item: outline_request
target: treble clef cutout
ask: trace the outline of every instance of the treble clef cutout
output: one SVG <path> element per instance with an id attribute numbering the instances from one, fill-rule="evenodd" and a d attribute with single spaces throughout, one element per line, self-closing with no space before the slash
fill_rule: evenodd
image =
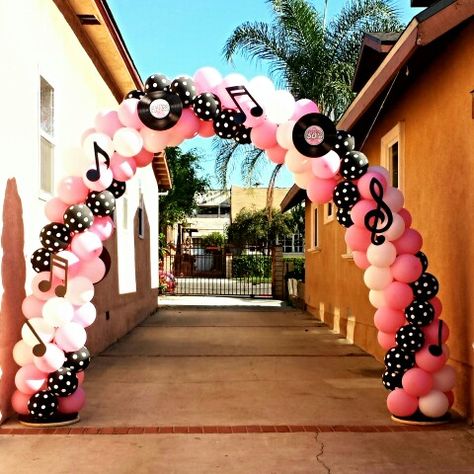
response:
<path id="1" fill-rule="evenodd" d="M 385 241 L 385 237 L 381 235 L 376 235 L 386 231 L 390 228 L 393 222 L 393 215 L 390 208 L 383 200 L 383 187 L 380 181 L 376 178 L 372 178 L 369 185 L 369 190 L 374 200 L 377 204 L 377 208 L 372 210 L 367 213 L 364 220 L 365 226 L 371 233 L 371 242 L 375 245 L 382 245 Z"/>
<path id="2" fill-rule="evenodd" d="M 241 123 L 245 122 L 247 117 L 242 107 L 239 103 L 236 97 L 244 96 L 248 96 L 250 98 L 254 105 L 250 110 L 251 115 L 255 117 L 259 117 L 263 114 L 263 110 L 259 103 L 255 99 L 250 93 L 246 87 L 242 85 L 226 87 L 226 89 L 231 98 L 236 105 L 239 110 L 240 110 L 239 117 Z"/>
<path id="3" fill-rule="evenodd" d="M 443 354 L 442 345 L 442 333 L 443 321 L 439 319 L 438 326 L 438 343 L 436 344 L 431 344 L 428 348 L 428 350 L 432 356 L 438 357 L 442 355 Z"/>
<path id="4" fill-rule="evenodd" d="M 108 155 L 105 150 L 104 150 L 94 141 L 95 168 L 96 169 L 91 169 L 87 171 L 86 176 L 89 181 L 95 182 L 100 179 L 99 158 L 99 153 L 105 160 L 105 164 L 108 169 L 110 165 L 110 159 Z"/>

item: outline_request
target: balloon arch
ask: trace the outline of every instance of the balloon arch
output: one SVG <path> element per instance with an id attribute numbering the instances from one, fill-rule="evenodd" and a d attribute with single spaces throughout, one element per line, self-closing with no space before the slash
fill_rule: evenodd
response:
<path id="1" fill-rule="evenodd" d="M 427 271 L 428 261 L 421 251 L 422 237 L 411 225 L 411 215 L 404 207 L 404 197 L 398 189 L 391 186 L 388 171 L 380 166 L 369 166 L 367 157 L 355 148 L 354 138 L 334 125 L 310 99 L 295 100 L 287 90 L 276 90 L 270 78 L 258 76 L 248 81 L 238 73 L 224 77 L 212 67 L 198 69 L 192 78 L 181 76 L 171 81 L 157 73 L 146 80 L 144 91 L 131 91 L 116 110 L 98 114 L 93 127 L 82 135 L 83 175 L 66 177 L 59 182 L 56 196 L 46 204 L 45 213 L 50 222 L 40 232 L 41 247 L 32 254 L 31 263 L 37 274 L 31 284 L 31 294 L 25 298 L 22 308 L 26 321 L 21 331 L 22 339 L 14 345 L 13 356 L 20 368 L 16 374 L 12 404 L 22 422 L 43 425 L 76 421 L 85 401 L 85 394 L 81 385 L 91 356 L 86 348 L 86 328 L 94 322 L 97 312 L 92 302 L 95 284 L 105 277 L 111 262 L 102 243 L 112 235 L 114 203 L 125 193 L 125 182 L 133 177 L 137 168 L 149 165 L 155 153 L 195 136 L 210 137 L 214 135 L 262 149 L 274 164 L 286 164 L 298 186 L 306 190 L 308 198 L 317 205 L 333 201 L 337 207 L 337 221 L 346 228 L 345 241 L 352 251 L 355 264 L 363 270 L 371 304 L 376 308 L 374 323 L 378 330 L 378 342 L 387 351 L 382 383 L 390 391 L 386 407 L 397 418 L 436 420 L 445 416 L 453 402 L 454 369 L 446 364 L 448 357 L 448 326 L 439 318 L 442 307 L 437 295 L 439 282 Z"/>

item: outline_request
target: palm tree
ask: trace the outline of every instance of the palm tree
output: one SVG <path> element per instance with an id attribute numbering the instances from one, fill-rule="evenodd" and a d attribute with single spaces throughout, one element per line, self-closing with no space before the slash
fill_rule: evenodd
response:
<path id="1" fill-rule="evenodd" d="M 400 20 L 399 12 L 392 0 L 349 0 L 338 14 L 330 22 L 325 21 L 328 0 L 324 1 L 324 10 L 321 14 L 309 0 L 266 0 L 273 11 L 273 22 L 269 24 L 264 22 L 246 22 L 236 28 L 228 39 L 223 49 L 224 58 L 230 62 L 237 53 L 252 61 L 265 63 L 272 78 L 279 86 L 287 88 L 297 100 L 301 98 L 310 98 L 319 105 L 321 112 L 338 121 L 354 96 L 350 86 L 354 74 L 363 32 L 388 32 L 401 31 L 404 27 Z M 229 165 L 237 148 L 222 141 L 217 146 L 219 150 L 218 173 L 221 182 L 225 182 Z M 242 149 L 245 177 L 256 171 L 261 163 L 262 155 L 259 151 Z"/>

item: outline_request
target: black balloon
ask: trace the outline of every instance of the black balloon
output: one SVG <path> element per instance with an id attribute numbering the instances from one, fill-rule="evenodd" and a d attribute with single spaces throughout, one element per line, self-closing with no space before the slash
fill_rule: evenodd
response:
<path id="1" fill-rule="evenodd" d="M 250 144 L 251 140 L 250 136 L 251 128 L 246 128 L 245 126 L 241 125 L 238 127 L 238 131 L 235 137 L 235 141 L 240 144 Z"/>
<path id="2" fill-rule="evenodd" d="M 428 301 L 424 300 L 414 300 L 405 310 L 405 316 L 408 323 L 419 327 L 423 327 L 429 325 L 434 319 L 435 315 L 435 311 L 433 306 Z"/>
<path id="3" fill-rule="evenodd" d="M 439 290 L 439 285 L 438 281 L 434 275 L 425 272 L 421 275 L 419 279 L 413 283 L 409 284 L 412 288 L 415 299 L 427 300 L 431 299 L 436 296 Z"/>
<path id="4" fill-rule="evenodd" d="M 66 225 L 57 222 L 53 222 L 43 227 L 40 233 L 40 240 L 42 245 L 47 249 L 55 253 L 65 249 L 69 246 L 71 238 L 71 233 L 69 229 Z"/>
<path id="5" fill-rule="evenodd" d="M 41 272 L 50 270 L 50 260 L 52 252 L 44 248 L 39 248 L 33 253 L 30 261 L 33 268 L 35 272 Z"/>
<path id="6" fill-rule="evenodd" d="M 64 366 L 54 372 L 49 374 L 48 379 L 48 388 L 51 393 L 59 397 L 65 397 L 73 394 L 76 390 L 79 384 L 77 376 L 71 368 Z"/>
<path id="7" fill-rule="evenodd" d="M 220 113 L 215 119 L 214 124 L 214 129 L 217 135 L 222 138 L 227 139 L 231 139 L 236 137 L 238 133 L 239 129 L 238 118 L 238 112 L 232 109 L 223 109 Z"/>
<path id="8" fill-rule="evenodd" d="M 119 198 L 125 193 L 126 189 L 126 183 L 113 179 L 112 183 L 107 189 L 107 191 L 111 192 L 116 200 Z"/>
<path id="9" fill-rule="evenodd" d="M 402 379 L 404 374 L 403 372 L 393 371 L 388 370 L 383 373 L 382 378 L 382 382 L 384 386 L 387 390 L 393 391 L 396 388 L 402 388 Z"/>
<path id="10" fill-rule="evenodd" d="M 124 100 L 132 98 L 140 99 L 146 94 L 142 91 L 138 90 L 131 90 L 124 96 Z"/>
<path id="11" fill-rule="evenodd" d="M 154 74 L 147 78 L 144 89 L 146 94 L 157 91 L 169 91 L 170 87 L 170 81 L 165 75 L 157 73 L 158 74 Z"/>
<path id="12" fill-rule="evenodd" d="M 58 406 L 58 402 L 57 398 L 51 391 L 47 390 L 42 391 L 38 392 L 31 396 L 28 402 L 28 409 L 30 414 L 35 418 L 39 420 L 46 420 L 51 417 L 57 412 Z"/>
<path id="13" fill-rule="evenodd" d="M 78 350 L 78 351 L 66 353 L 66 360 L 64 363 L 64 367 L 66 367 L 75 373 L 80 372 L 84 370 L 89 366 L 90 362 L 90 354 L 87 348 L 85 346 Z"/>
<path id="14" fill-rule="evenodd" d="M 337 209 L 336 218 L 339 223 L 343 226 L 347 228 L 351 227 L 354 223 L 353 222 L 350 215 L 350 210 L 351 209 L 342 207 Z"/>
<path id="15" fill-rule="evenodd" d="M 336 135 L 336 139 L 335 143 L 333 147 L 334 151 L 338 153 L 342 157 L 348 152 L 354 150 L 355 146 L 355 141 L 353 136 L 347 132 L 343 130 L 337 130 Z"/>
<path id="16" fill-rule="evenodd" d="M 419 251 L 415 254 L 417 258 L 418 257 L 422 265 L 423 272 L 427 272 L 426 271 L 428 267 L 428 259 L 426 255 L 421 251 Z"/>
<path id="17" fill-rule="evenodd" d="M 342 157 L 340 169 L 340 173 L 344 178 L 356 180 L 363 176 L 367 171 L 369 164 L 367 157 L 360 151 L 350 151 Z"/>
<path id="18" fill-rule="evenodd" d="M 337 207 L 342 208 L 350 209 L 358 202 L 360 198 L 360 194 L 358 190 L 357 186 L 350 181 L 343 181 L 334 188 L 333 196 L 333 200 Z"/>
<path id="19" fill-rule="evenodd" d="M 175 94 L 179 96 L 185 108 L 191 106 L 196 95 L 196 88 L 193 79 L 189 77 L 185 76 L 180 76 L 172 81 L 170 87 L 170 91 Z"/>
<path id="20" fill-rule="evenodd" d="M 221 110 L 221 103 L 218 97 L 211 93 L 207 92 L 198 95 L 194 98 L 192 106 L 194 111 L 195 115 L 202 120 L 206 121 L 210 121 L 217 117 Z"/>
<path id="21" fill-rule="evenodd" d="M 404 372 L 411 368 L 415 365 L 415 361 L 414 354 L 406 351 L 399 347 L 392 347 L 386 354 L 384 360 L 386 367 L 391 371 Z"/>
<path id="22" fill-rule="evenodd" d="M 416 352 L 420 350 L 423 346 L 424 342 L 424 334 L 420 328 L 410 324 L 401 327 L 396 334 L 396 339 L 397 345 L 403 349 L 408 352 Z"/>
<path id="23" fill-rule="evenodd" d="M 63 217 L 65 225 L 73 232 L 77 233 L 82 232 L 89 228 L 93 224 L 94 216 L 90 209 L 86 205 L 82 204 L 77 204 L 69 207 L 65 212 Z"/>
<path id="24" fill-rule="evenodd" d="M 115 200 L 114 195 L 109 191 L 106 190 L 98 192 L 94 191 L 90 192 L 86 200 L 87 207 L 91 210 L 94 215 L 99 216 L 107 216 L 112 214 L 115 208 Z"/>

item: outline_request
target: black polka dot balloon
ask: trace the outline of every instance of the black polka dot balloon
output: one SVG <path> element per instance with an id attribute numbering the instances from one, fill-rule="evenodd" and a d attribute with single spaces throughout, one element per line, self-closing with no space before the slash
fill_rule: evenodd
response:
<path id="1" fill-rule="evenodd" d="M 222 138 L 227 139 L 231 139 L 236 137 L 239 131 L 238 114 L 235 110 L 229 109 L 223 109 L 218 116 L 214 119 L 214 129 L 217 135 Z"/>
<path id="2" fill-rule="evenodd" d="M 169 91 L 170 87 L 170 81 L 165 75 L 157 73 L 152 75 L 146 80 L 144 89 L 146 94 L 151 92 L 160 91 Z"/>
<path id="3" fill-rule="evenodd" d="M 71 238 L 71 232 L 68 227 L 64 224 L 53 222 L 43 227 L 40 233 L 40 241 L 44 248 L 48 249 L 54 253 L 64 250 L 69 246 Z"/>
<path id="4" fill-rule="evenodd" d="M 350 209 L 358 202 L 360 198 L 360 194 L 358 190 L 357 186 L 350 181 L 343 181 L 334 188 L 333 196 L 333 200 L 337 207 Z"/>
<path id="5" fill-rule="evenodd" d="M 367 171 L 369 164 L 367 157 L 360 151 L 350 151 L 342 157 L 340 169 L 340 173 L 344 178 L 356 180 L 363 176 Z"/>
<path id="6" fill-rule="evenodd" d="M 31 396 L 28 402 L 28 410 L 31 415 L 35 418 L 39 420 L 46 420 L 51 417 L 57 412 L 58 406 L 58 401 L 56 396 L 51 392 L 47 390 L 43 390 Z"/>
<path id="7" fill-rule="evenodd" d="M 351 218 L 350 211 L 350 210 L 351 209 L 342 207 L 337 209 L 336 218 L 339 223 L 340 224 L 345 227 L 348 228 L 352 226 L 354 224 Z"/>
<path id="8" fill-rule="evenodd" d="M 78 379 L 76 375 L 73 370 L 68 367 L 63 366 L 55 372 L 49 374 L 48 379 L 48 388 L 52 394 L 61 397 L 65 397 L 73 394 L 76 390 L 78 386 Z"/>
<path id="9" fill-rule="evenodd" d="M 85 346 L 78 350 L 78 351 L 66 353 L 66 361 L 64 362 L 64 366 L 67 367 L 74 372 L 80 372 L 84 370 L 89 366 L 90 362 L 90 353 Z"/>
<path id="10" fill-rule="evenodd" d="M 387 369 L 391 371 L 404 372 L 413 367 L 415 362 L 414 354 L 406 351 L 399 347 L 392 347 L 386 354 L 384 360 Z"/>
<path id="11" fill-rule="evenodd" d="M 424 342 L 424 334 L 420 328 L 409 324 L 410 325 L 403 326 L 397 331 L 396 335 L 396 339 L 397 345 L 403 349 L 408 352 L 416 352 L 420 350 L 423 346 Z"/>
<path id="12" fill-rule="evenodd" d="M 50 270 L 50 259 L 52 252 L 48 250 L 43 248 L 39 248 L 33 253 L 30 261 L 33 268 L 35 272 L 41 272 Z"/>
<path id="13" fill-rule="evenodd" d="M 94 191 L 90 192 L 86 200 L 86 205 L 92 212 L 96 216 L 107 216 L 112 214 L 115 208 L 115 199 L 113 194 L 109 191 L 105 190 L 105 191 L 96 192 Z"/>
<path id="14" fill-rule="evenodd" d="M 428 264 L 428 259 L 426 255 L 421 251 L 418 251 L 415 255 L 417 256 L 420 261 L 422 265 L 423 272 L 426 272 L 429 262 Z"/>
<path id="15" fill-rule="evenodd" d="M 69 207 L 65 212 L 64 217 L 63 215 L 65 225 L 69 228 L 71 232 L 79 233 L 84 231 L 92 225 L 94 218 L 92 211 L 84 204 L 77 204 Z"/>
<path id="16" fill-rule="evenodd" d="M 436 296 L 439 290 L 439 285 L 438 281 L 434 275 L 427 273 L 423 273 L 418 280 L 410 284 L 412 288 L 415 299 L 420 299 L 427 300 L 431 299 Z"/>
<path id="17" fill-rule="evenodd" d="M 178 95 L 182 102 L 184 108 L 191 106 L 196 95 L 196 88 L 193 79 L 187 76 L 180 76 L 172 81 L 170 87 L 171 92 Z"/>
<path id="18" fill-rule="evenodd" d="M 404 373 L 402 372 L 386 370 L 383 374 L 382 377 L 382 382 L 384 386 L 387 390 L 393 391 L 396 388 L 402 388 L 402 380 Z"/>
<path id="19" fill-rule="evenodd" d="M 355 141 L 353 136 L 347 132 L 343 130 L 337 130 L 336 137 L 336 141 L 333 147 L 334 151 L 335 151 L 342 157 L 348 152 L 354 150 L 355 146 Z"/>
<path id="20" fill-rule="evenodd" d="M 125 193 L 126 189 L 126 184 L 125 182 L 121 182 L 114 179 L 111 184 L 107 189 L 107 191 L 111 192 L 116 200 L 119 198 Z"/>
<path id="21" fill-rule="evenodd" d="M 194 98 L 192 106 L 194 112 L 196 116 L 202 120 L 206 121 L 210 121 L 216 118 L 221 111 L 221 103 L 218 97 L 211 93 L 207 92 L 198 95 Z"/>
<path id="22" fill-rule="evenodd" d="M 131 90 L 124 96 L 124 100 L 132 98 L 140 99 L 146 94 L 142 91 L 138 90 Z"/>
<path id="23" fill-rule="evenodd" d="M 250 144 L 251 140 L 250 136 L 251 128 L 246 128 L 245 126 L 241 125 L 238 127 L 238 131 L 234 139 L 237 143 L 242 144 Z"/>
<path id="24" fill-rule="evenodd" d="M 423 327 L 428 325 L 433 321 L 435 316 L 435 312 L 434 308 L 431 303 L 425 300 L 414 300 L 405 310 L 405 317 L 409 324 L 420 327 Z"/>

